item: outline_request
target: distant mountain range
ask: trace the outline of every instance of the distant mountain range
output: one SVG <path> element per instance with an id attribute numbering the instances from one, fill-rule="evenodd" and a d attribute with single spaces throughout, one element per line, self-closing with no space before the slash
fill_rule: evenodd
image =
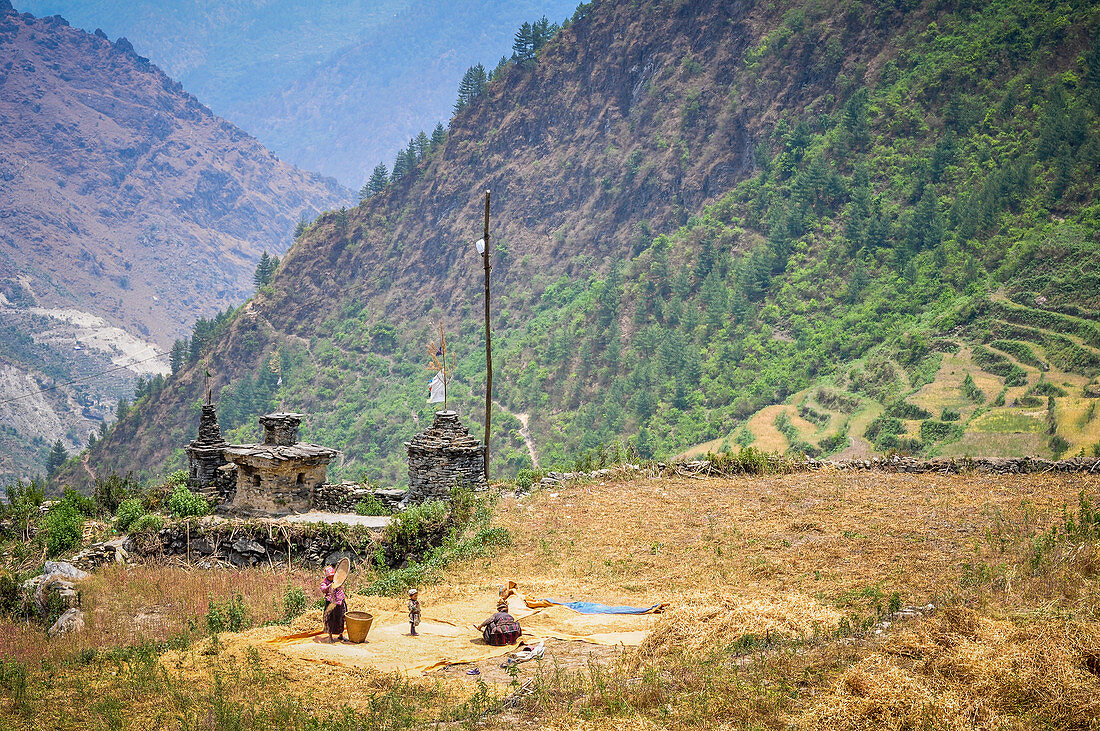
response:
<path id="1" fill-rule="evenodd" d="M 546 15 L 556 23 L 573 14 L 574 0 L 455 1 L 415 0 L 336 0 L 227 3 L 213 0 L 19 0 L 19 7 L 39 15 L 62 14 L 71 24 L 91 30 L 101 28 L 112 38 L 122 36 L 217 113 L 252 134 L 281 157 L 303 168 L 320 171 L 357 190 L 378 162 L 392 163 L 395 152 L 417 133 L 449 118 L 463 71 L 478 62 L 493 64 L 501 55 L 510 55 L 513 35 L 521 23 Z"/>
<path id="2" fill-rule="evenodd" d="M 289 246 L 298 222 L 350 202 L 353 194 L 332 180 L 279 161 L 252 137 L 218 117 L 124 41 L 114 41 L 69 27 L 62 18 L 17 14 L 6 0 L 0 2 L 0 477 L 40 466 L 43 444 L 60 438 L 69 449 L 84 447 L 88 433 L 110 414 L 118 397 L 131 394 L 135 377 L 167 372 L 167 358 L 157 358 L 198 319 L 240 303 L 254 289 L 253 272 L 263 251 L 281 255 Z M 112 372 L 103 378 L 84 380 L 105 369 Z M 81 378 L 78 385 L 51 388 Z"/>

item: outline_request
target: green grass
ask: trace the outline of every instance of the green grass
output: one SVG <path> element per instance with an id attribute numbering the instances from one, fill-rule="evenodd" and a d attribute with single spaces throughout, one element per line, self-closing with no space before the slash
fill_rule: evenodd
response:
<path id="1" fill-rule="evenodd" d="M 1000 409 L 988 412 L 971 421 L 967 426 L 968 430 L 983 433 L 1042 433 L 1046 428 L 1045 418 L 1041 416 L 1032 416 L 1013 409 Z"/>

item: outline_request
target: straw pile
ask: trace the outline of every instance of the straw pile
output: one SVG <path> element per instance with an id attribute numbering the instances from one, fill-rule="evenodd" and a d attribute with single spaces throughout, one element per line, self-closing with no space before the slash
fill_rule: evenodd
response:
<path id="1" fill-rule="evenodd" d="M 729 644 L 750 633 L 758 638 L 777 637 L 792 639 L 809 637 L 817 633 L 835 630 L 843 616 L 839 611 L 803 594 L 787 594 L 778 596 L 750 598 L 721 598 L 716 600 L 674 605 L 641 645 L 641 652 L 651 654 L 680 650 L 695 652 L 725 644 Z"/>
<path id="2" fill-rule="evenodd" d="M 1022 626 L 977 615 L 970 610 L 954 609 L 891 636 L 877 652 L 849 668 L 836 683 L 793 723 L 801 729 L 897 729 L 923 727 L 958 729 L 1032 727 L 1071 729 L 1100 728 L 1100 623 L 1048 620 Z"/>

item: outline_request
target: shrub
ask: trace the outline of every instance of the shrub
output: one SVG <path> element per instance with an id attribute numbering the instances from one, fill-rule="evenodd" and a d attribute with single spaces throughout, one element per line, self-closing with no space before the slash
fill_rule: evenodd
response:
<path id="1" fill-rule="evenodd" d="M 82 541 L 84 517 L 73 503 L 63 500 L 52 507 L 43 520 L 42 525 L 46 532 L 46 539 L 47 551 L 50 556 L 56 556 L 79 545 Z"/>
<path id="2" fill-rule="evenodd" d="M 419 558 L 429 552 L 433 546 L 438 545 L 452 527 L 453 522 L 450 508 L 446 502 L 439 500 L 432 500 L 411 507 L 395 516 L 383 530 L 381 539 L 387 561 L 390 565 L 394 565 L 407 557 Z"/>
<path id="3" fill-rule="evenodd" d="M 128 532 L 132 534 L 147 532 L 156 532 L 162 529 L 163 525 L 163 520 L 161 516 L 154 514 L 144 514 L 130 524 Z"/>
<path id="4" fill-rule="evenodd" d="M 284 592 L 282 601 L 283 607 L 283 619 L 288 622 L 293 620 L 300 616 L 305 612 L 307 605 L 307 598 L 303 589 L 299 587 L 293 586 L 288 584 Z"/>
<path id="5" fill-rule="evenodd" d="M 921 423 L 920 433 L 921 439 L 925 442 L 941 441 L 961 436 L 961 428 L 958 424 L 953 424 L 942 421 L 928 420 Z"/>
<path id="6" fill-rule="evenodd" d="M 105 478 L 97 478 L 94 483 L 93 492 L 93 498 L 98 508 L 98 512 L 103 515 L 114 515 L 122 502 L 135 494 L 137 485 L 132 478 L 132 473 L 128 473 L 126 477 L 122 479 L 117 473 L 113 472 Z"/>
<path id="7" fill-rule="evenodd" d="M 117 507 L 116 524 L 117 529 L 121 532 L 127 532 L 132 524 L 146 514 L 144 507 L 140 498 L 130 498 L 121 502 Z"/>
<path id="8" fill-rule="evenodd" d="M 885 412 L 887 416 L 903 419 L 912 419 L 914 420 L 931 418 L 932 414 L 925 409 L 917 405 L 909 403 L 904 400 L 898 400 L 888 406 Z"/>
<path id="9" fill-rule="evenodd" d="M 206 515 L 210 512 L 211 506 L 209 502 L 204 496 L 193 493 L 183 485 L 177 485 L 165 502 L 165 507 L 172 517 L 177 518 Z"/>
<path id="10" fill-rule="evenodd" d="M 387 516 L 392 514 L 392 511 L 386 507 L 378 497 L 372 494 L 368 494 L 359 502 L 355 505 L 355 511 L 358 515 L 369 516 Z"/>
<path id="11" fill-rule="evenodd" d="M 66 487 L 63 492 L 63 496 L 62 501 L 70 503 L 79 512 L 84 516 L 89 517 L 96 515 L 97 511 L 97 505 L 93 499 L 77 491 L 71 487 Z"/>
<path id="12" fill-rule="evenodd" d="M 945 407 L 941 413 L 941 421 L 946 422 L 958 421 L 961 415 L 958 410 Z"/>
<path id="13" fill-rule="evenodd" d="M 518 489 L 525 490 L 529 489 L 540 477 L 540 473 L 535 470 L 527 468 L 524 468 L 519 470 L 515 479 L 515 483 Z"/>
<path id="14" fill-rule="evenodd" d="M 1059 435 L 1054 435 L 1050 441 L 1050 447 L 1056 459 L 1060 459 L 1069 448 L 1069 442 Z"/>
<path id="15" fill-rule="evenodd" d="M 214 635 L 224 631 L 237 632 L 245 628 L 247 619 L 247 614 L 241 593 L 237 592 L 223 602 L 217 602 L 211 598 L 208 603 L 208 611 L 205 618 L 209 632 Z"/>
<path id="16" fill-rule="evenodd" d="M 983 391 L 977 387 L 970 373 L 967 373 L 962 384 L 962 389 L 965 396 L 972 401 L 979 404 L 984 402 L 986 397 Z"/>

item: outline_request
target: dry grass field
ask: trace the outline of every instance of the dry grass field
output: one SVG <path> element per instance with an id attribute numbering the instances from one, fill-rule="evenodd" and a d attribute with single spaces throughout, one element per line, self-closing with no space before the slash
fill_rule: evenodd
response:
<path id="1" fill-rule="evenodd" d="M 543 663 L 520 666 L 514 681 L 498 672 L 479 683 L 457 672 L 437 671 L 418 679 L 318 662 L 294 662 L 252 633 L 205 636 L 202 616 L 209 601 L 239 588 L 254 623 L 279 617 L 279 598 L 287 584 L 310 587 L 314 577 L 303 571 L 206 571 L 168 565 L 106 571 L 84 587 L 91 627 L 79 638 L 47 641 L 39 630 L 0 628 L 4 668 L 0 728 L 46 727 L 61 729 L 141 728 L 406 728 L 437 724 L 442 728 L 748 728 L 893 729 L 1100 728 L 1100 534 L 1081 529 L 1080 495 L 1100 503 L 1100 476 L 959 476 L 825 473 L 732 479 L 652 479 L 571 485 L 499 501 L 495 521 L 511 531 L 513 545 L 451 567 L 442 583 L 422 589 L 425 615 L 435 604 L 489 606 L 501 581 L 514 578 L 528 595 L 619 604 L 671 603 L 640 647 L 617 649 L 579 643 L 555 643 Z M 936 610 L 897 622 L 878 635 L 872 629 L 899 607 L 929 604 Z M 352 603 L 379 612 L 402 612 L 402 600 L 354 596 Z M 314 628 L 320 613 L 311 609 L 289 630 Z M 12 679 L 12 660 L 22 660 L 24 680 Z M 134 644 L 176 637 L 171 647 Z"/>

